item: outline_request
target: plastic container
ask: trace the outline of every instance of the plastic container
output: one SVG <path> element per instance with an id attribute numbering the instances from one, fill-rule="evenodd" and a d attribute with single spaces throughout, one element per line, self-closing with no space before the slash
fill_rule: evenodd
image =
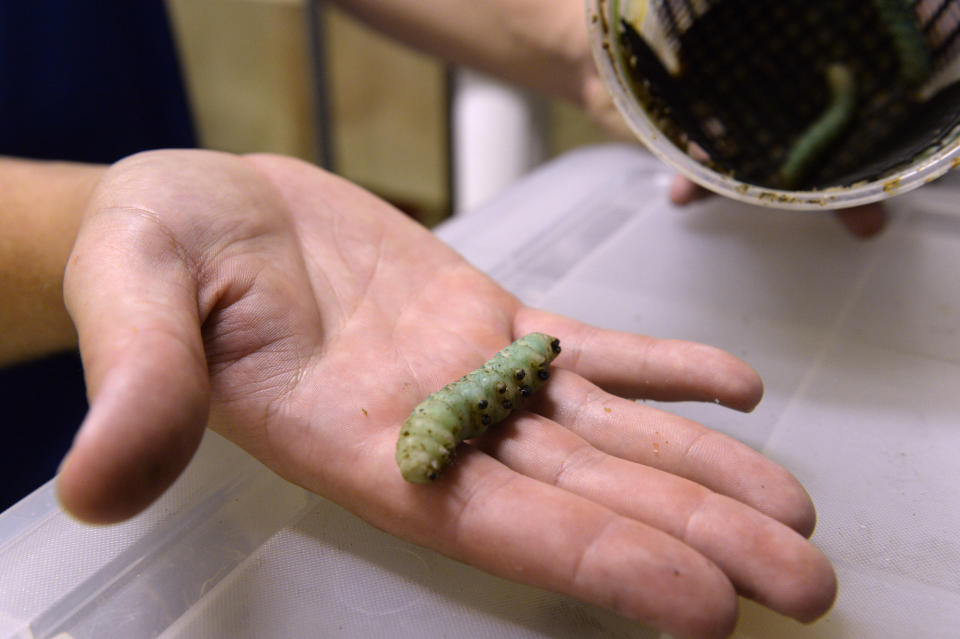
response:
<path id="1" fill-rule="evenodd" d="M 690 6 L 689 14 L 679 16 L 689 23 L 711 8 L 720 4 L 723 0 L 658 0 L 586 0 L 587 21 L 592 49 L 599 73 L 620 112 L 636 136 L 656 155 L 686 177 L 712 191 L 737 200 L 768 207 L 795 209 L 844 208 L 879 201 L 932 182 L 960 164 L 960 127 L 955 124 L 927 139 L 914 139 L 913 144 L 923 144 L 923 150 L 899 165 L 868 179 L 858 179 L 850 183 L 828 183 L 804 190 L 777 188 L 741 180 L 726 172 L 711 168 L 675 143 L 676 139 L 657 124 L 658 117 L 644 106 L 633 87 L 636 80 L 628 77 L 623 51 L 621 17 L 630 11 L 645 14 L 647 19 L 665 4 L 667 12 L 678 12 L 677 6 Z M 940 60 L 933 80 L 943 86 L 955 82 L 960 72 L 960 61 L 955 47 L 947 64 Z M 954 100 L 951 106 L 954 114 L 960 113 L 960 101 Z M 954 0 L 940 0 L 940 4 L 949 4 Z"/>

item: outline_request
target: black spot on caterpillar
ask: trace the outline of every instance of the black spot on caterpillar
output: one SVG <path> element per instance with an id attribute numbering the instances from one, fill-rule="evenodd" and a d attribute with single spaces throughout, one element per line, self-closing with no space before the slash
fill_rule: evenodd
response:
<path id="1" fill-rule="evenodd" d="M 831 96 L 829 104 L 822 114 L 800 137 L 789 153 L 779 172 L 782 186 L 788 189 L 796 188 L 813 165 L 842 133 L 854 116 L 857 103 L 857 93 L 855 80 L 853 74 L 847 66 L 840 64 L 832 64 L 826 68 L 826 78 Z"/>
<path id="2" fill-rule="evenodd" d="M 414 409 L 402 426 L 396 449 L 396 460 L 404 478 L 411 482 L 421 484 L 434 480 L 453 457 L 455 448 L 463 441 L 479 435 L 490 425 L 503 420 L 528 396 L 543 386 L 549 375 L 549 365 L 560 351 L 559 339 L 542 333 L 530 333 L 501 351 L 479 368 L 430 395 Z"/>

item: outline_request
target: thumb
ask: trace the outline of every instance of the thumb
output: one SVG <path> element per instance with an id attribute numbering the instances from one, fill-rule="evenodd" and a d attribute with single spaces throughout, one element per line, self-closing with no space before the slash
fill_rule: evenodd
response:
<path id="1" fill-rule="evenodd" d="M 65 273 L 64 297 L 77 329 L 91 407 L 57 476 L 57 493 L 64 508 L 79 519 L 95 523 L 109 523 L 129 518 L 153 502 L 180 474 L 199 445 L 208 413 L 209 385 L 200 330 L 196 277 L 183 251 L 153 213 L 142 209 L 104 209 L 89 217 L 81 229 Z"/>

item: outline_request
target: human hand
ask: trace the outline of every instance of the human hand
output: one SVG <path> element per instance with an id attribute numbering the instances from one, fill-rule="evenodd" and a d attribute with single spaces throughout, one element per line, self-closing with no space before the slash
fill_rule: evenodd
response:
<path id="1" fill-rule="evenodd" d="M 738 592 L 800 620 L 812 620 L 831 606 L 836 580 L 827 559 L 806 540 L 816 519 L 809 498 L 793 476 L 746 446 L 695 423 L 623 397 L 705 400 L 749 411 L 763 394 L 760 379 L 744 362 L 711 347 L 602 330 L 524 306 L 420 226 L 355 186 L 299 161 L 273 156 L 236 157 L 205 151 L 165 151 L 134 156 L 111 167 L 93 195 L 67 268 L 65 294 L 78 334 L 93 405 L 58 476 L 58 493 L 66 509 L 85 520 L 110 523 L 131 516 L 155 499 L 185 467 L 207 423 L 288 479 L 343 505 L 379 528 L 497 575 L 576 596 L 683 637 L 725 637 L 735 624 Z M 557 335 L 564 347 L 548 384 L 515 416 L 466 446 L 437 482 L 423 487 L 404 482 L 393 458 L 398 429 L 410 410 L 428 394 L 475 367 L 515 338 L 533 330 Z"/>

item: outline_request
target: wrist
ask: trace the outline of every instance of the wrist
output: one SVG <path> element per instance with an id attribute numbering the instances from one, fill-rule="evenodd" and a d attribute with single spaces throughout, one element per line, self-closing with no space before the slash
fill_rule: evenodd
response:
<path id="1" fill-rule="evenodd" d="M 63 162 L 48 162 L 0 158 L 0 223 L 4 229 L 0 243 L 0 329 L 5 337 L 0 343 L 0 364 L 18 361 L 73 347 L 76 341 L 74 329 L 64 306 L 62 292 L 63 274 L 86 204 L 103 171 L 103 167 Z"/>

